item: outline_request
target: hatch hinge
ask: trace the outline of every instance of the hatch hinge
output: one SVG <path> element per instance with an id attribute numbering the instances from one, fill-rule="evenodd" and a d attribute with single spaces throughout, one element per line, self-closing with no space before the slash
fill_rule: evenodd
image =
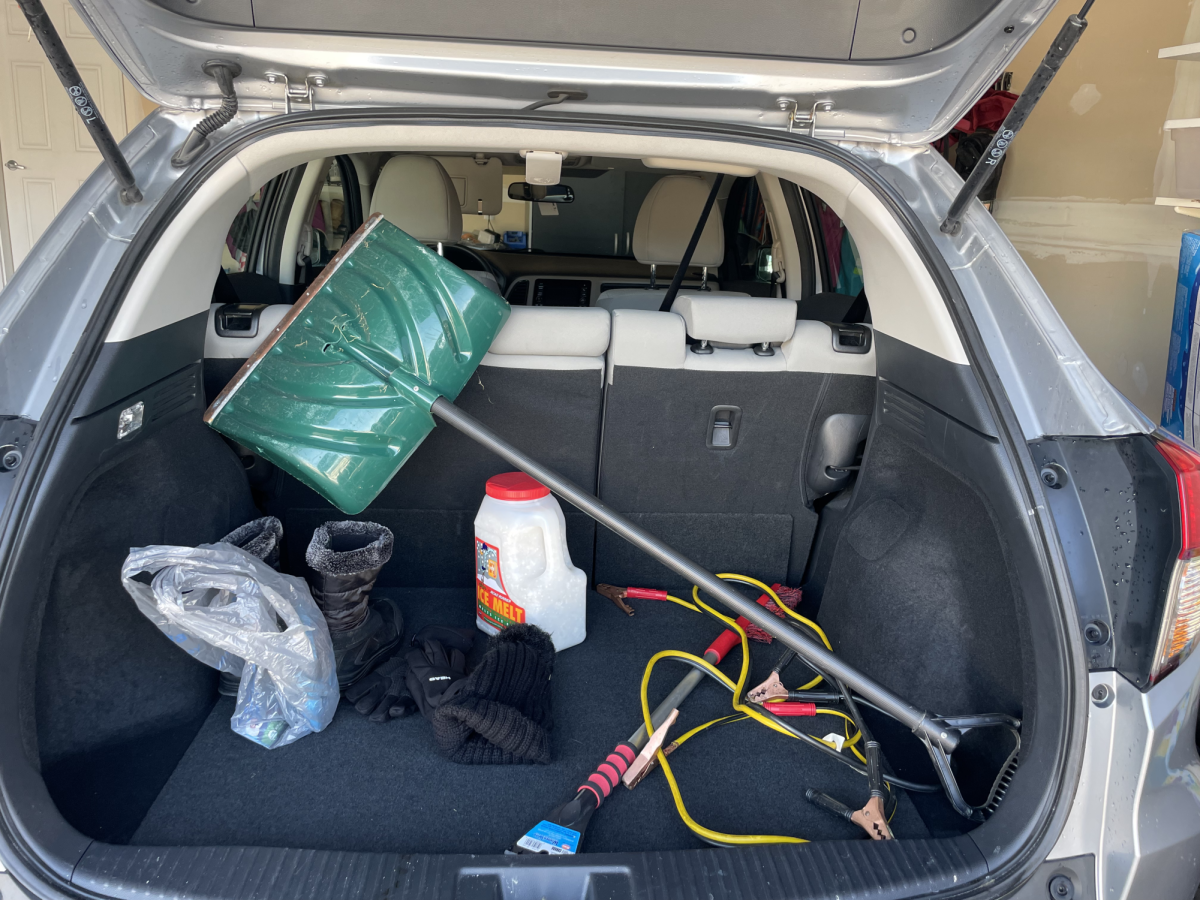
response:
<path id="1" fill-rule="evenodd" d="M 826 99 L 815 101 L 808 110 L 803 110 L 795 99 L 789 98 L 779 98 L 777 104 L 787 117 L 787 129 L 789 133 L 793 132 L 796 125 L 807 128 L 809 137 L 815 137 L 817 112 L 829 112 L 833 110 L 834 104 L 832 100 Z"/>
<path id="2" fill-rule="evenodd" d="M 314 73 L 307 76 L 303 83 L 291 83 L 287 75 L 279 72 L 266 72 L 265 76 L 268 83 L 273 84 L 282 84 L 284 89 L 283 95 L 285 114 L 290 114 L 293 110 L 293 103 L 306 104 L 309 112 L 315 111 L 315 89 L 324 87 L 327 83 L 327 78 L 324 74 Z"/>

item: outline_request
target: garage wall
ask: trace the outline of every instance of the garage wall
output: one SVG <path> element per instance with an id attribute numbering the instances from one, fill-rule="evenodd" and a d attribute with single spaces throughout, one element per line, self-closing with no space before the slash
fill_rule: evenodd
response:
<path id="1" fill-rule="evenodd" d="M 1158 60 L 1158 48 L 1200 41 L 1200 6 L 1181 0 L 1140 0 L 1136 3 L 1097 3 L 1089 15 L 1089 27 L 1009 153 L 993 212 L 1087 353 L 1109 380 L 1157 423 L 1160 415 L 1181 232 L 1200 228 L 1200 221 L 1154 205 L 1154 196 L 1174 196 L 1173 146 L 1162 126 L 1167 118 L 1200 117 L 1200 63 Z M 1022 91 L 1067 14 L 1081 4 L 1059 4 L 1012 65 L 1014 91 Z"/>

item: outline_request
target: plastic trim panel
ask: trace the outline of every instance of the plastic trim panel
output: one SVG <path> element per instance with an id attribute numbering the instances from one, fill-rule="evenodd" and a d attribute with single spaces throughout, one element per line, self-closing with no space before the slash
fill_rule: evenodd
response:
<path id="1" fill-rule="evenodd" d="M 71 883 L 88 891 L 117 898 L 177 900 L 219 897 L 223 900 L 353 900 L 386 896 L 391 900 L 474 897 L 532 900 L 543 897 L 678 898 L 753 898 L 759 900 L 826 898 L 886 900 L 948 889 L 986 875 L 984 858 L 968 839 L 887 842 L 847 841 L 658 853 L 585 855 L 574 857 L 498 857 L 382 854 L 261 848 L 140 848 L 92 843 L 76 867 Z"/>

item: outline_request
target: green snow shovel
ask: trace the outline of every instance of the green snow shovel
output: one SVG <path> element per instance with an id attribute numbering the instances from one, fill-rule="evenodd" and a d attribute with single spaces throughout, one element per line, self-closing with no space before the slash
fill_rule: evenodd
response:
<path id="1" fill-rule="evenodd" d="M 571 482 L 527 456 L 452 404 L 510 314 L 507 302 L 376 213 L 350 239 L 210 407 L 204 418 L 214 429 L 263 456 L 309 486 L 347 514 L 362 513 L 432 430 L 437 417 L 552 489 L 557 494 L 780 641 L 821 672 L 836 679 L 912 729 L 927 746 L 952 804 L 966 817 L 980 815 L 962 799 L 948 761 L 966 728 L 995 724 L 980 716 L 959 727 L 911 704 L 861 672 Z"/>
<path id="2" fill-rule="evenodd" d="M 440 395 L 452 401 L 466 384 L 511 311 L 503 299 L 376 213 L 353 235 L 213 403 L 204 418 L 214 429 L 280 466 L 349 515 L 358 514 L 370 504 L 435 426 L 429 408 Z"/>

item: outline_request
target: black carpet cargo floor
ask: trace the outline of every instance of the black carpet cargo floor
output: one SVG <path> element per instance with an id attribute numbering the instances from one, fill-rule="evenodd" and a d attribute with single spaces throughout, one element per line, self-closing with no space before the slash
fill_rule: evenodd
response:
<path id="1" fill-rule="evenodd" d="M 545 766 L 472 767 L 453 764 L 438 756 L 429 723 L 417 716 L 384 724 L 369 723 L 344 702 L 328 728 L 281 749 L 265 750 L 229 730 L 234 700 L 221 698 L 132 838 L 137 845 L 254 845 L 312 849 L 438 853 L 500 853 L 553 806 L 567 798 L 605 754 L 640 722 L 638 692 L 645 664 L 657 650 L 672 648 L 700 654 L 721 630 L 711 619 L 666 602 L 634 601 L 638 614 L 628 618 L 606 599 L 589 593 L 587 640 L 557 655 L 554 677 L 553 763 Z M 688 811 L 702 825 L 724 832 L 792 835 L 814 839 L 862 838 L 861 830 L 807 803 L 804 789 L 818 788 L 854 807 L 866 802 L 866 779 L 815 750 L 750 721 L 713 728 L 689 742 L 670 758 Z M 654 772 L 632 792 L 620 787 L 595 815 L 584 841 L 584 852 L 688 849 L 705 845 L 679 820 L 663 773 Z M 390 592 L 404 608 L 408 636 L 429 622 L 469 627 L 474 622 L 472 589 L 416 589 Z M 674 734 L 731 711 L 729 693 L 708 678 L 684 705 Z M 892 825 L 898 838 L 926 837 L 928 832 L 903 791 Z M 687 672 L 683 664 L 662 661 L 651 683 L 652 706 Z M 780 653 L 779 645 L 752 644 L 752 686 L 767 674 Z M 841 732 L 840 719 L 825 716 L 800 720 L 813 733 Z M 735 650 L 721 667 L 736 680 L 741 653 Z M 805 681 L 802 666 L 793 663 L 786 683 Z"/>

